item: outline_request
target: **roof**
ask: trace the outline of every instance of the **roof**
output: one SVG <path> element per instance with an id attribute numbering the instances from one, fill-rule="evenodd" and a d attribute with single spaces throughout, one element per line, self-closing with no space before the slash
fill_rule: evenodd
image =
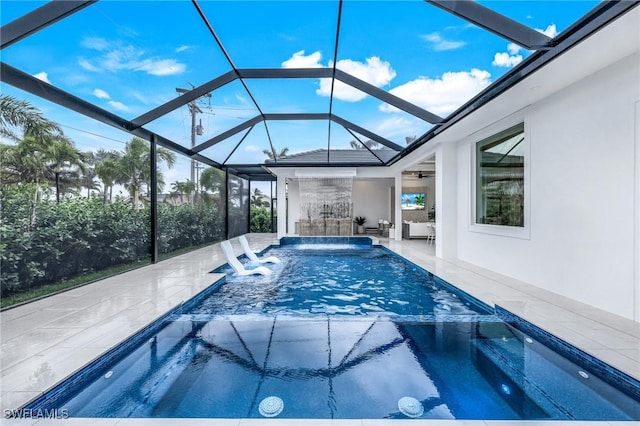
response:
<path id="1" fill-rule="evenodd" d="M 366 149 L 335 149 L 329 151 L 325 149 L 317 149 L 294 154 L 278 158 L 277 166 L 282 166 L 293 165 L 297 166 L 304 165 L 319 165 L 328 164 L 380 166 L 385 165 L 392 157 L 396 155 L 396 151 L 387 148 L 370 150 Z M 267 160 L 266 165 L 273 166 L 276 164 L 274 160 Z"/>
<path id="2" fill-rule="evenodd" d="M 638 5 L 636 1 L 572 2 L 547 7 L 536 2 L 417 1 L 235 2 L 102 2 L 78 0 L 50 2 L 34 9 L 33 2 L 2 2 L 2 28 L 0 75 L 4 92 L 10 86 L 212 166 L 228 169 L 251 179 L 273 179 L 264 166 L 391 165 L 603 27 Z M 500 45 L 513 68 L 495 69 L 491 78 L 471 64 L 463 74 L 442 73 L 437 79 L 424 75 L 426 68 L 435 64 L 445 71 L 450 51 L 464 42 L 447 39 L 443 34 L 451 28 L 472 29 L 474 43 Z M 553 22 L 553 12 L 565 8 L 573 13 L 559 34 L 548 34 L 509 15 L 511 5 L 528 3 Z M 463 75 L 483 82 L 461 98 L 458 93 L 466 82 L 452 83 L 447 93 L 439 93 L 446 79 Z M 133 108 L 96 85 L 110 83 L 119 96 L 138 101 Z M 362 146 L 369 141 L 375 141 L 382 149 L 346 149 L 350 145 Z M 391 48 L 379 55 L 377 50 L 382 40 L 392 40 Z M 178 60 L 184 52 L 192 52 L 193 64 Z M 392 68 L 387 58 L 411 59 Z M 370 70 L 382 71 L 386 78 L 378 82 Z M 437 105 L 427 99 L 437 95 L 447 103 Z M 137 84 L 131 78 L 142 75 L 146 77 Z M 277 156 L 286 147 L 291 155 Z M 78 53 L 72 57 L 65 53 L 75 49 Z M 40 69 L 49 62 L 48 74 Z M 265 151 L 277 159 L 269 161 Z M 430 48 L 418 48 L 424 41 Z M 415 140 L 407 146 L 405 139 Z"/>

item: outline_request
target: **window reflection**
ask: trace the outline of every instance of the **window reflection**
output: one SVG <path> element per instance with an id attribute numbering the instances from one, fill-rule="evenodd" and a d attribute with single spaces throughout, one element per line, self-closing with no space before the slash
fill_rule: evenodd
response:
<path id="1" fill-rule="evenodd" d="M 520 124 L 476 144 L 476 223 L 520 227 L 524 227 L 524 124 Z"/>

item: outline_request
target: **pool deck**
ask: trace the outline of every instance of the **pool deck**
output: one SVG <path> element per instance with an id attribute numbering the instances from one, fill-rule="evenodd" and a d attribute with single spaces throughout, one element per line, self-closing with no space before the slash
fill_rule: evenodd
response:
<path id="1" fill-rule="evenodd" d="M 14 409 L 31 400 L 155 319 L 215 282 L 223 274 L 210 274 L 211 270 L 225 262 L 219 243 L 201 249 L 8 310 L 0 312 L 0 409 Z M 435 249 L 423 240 L 390 241 L 380 238 L 380 243 L 490 305 L 497 304 L 632 376 L 640 380 L 640 324 L 525 283 L 463 262 L 444 261 L 435 257 Z M 211 419 L 88 419 L 75 418 L 62 420 L 28 419 L 0 419 L 0 424 L 15 425 L 36 425 L 57 424 L 72 425 L 89 424 L 97 426 L 118 425 L 182 425 L 229 426 L 288 425 L 354 426 L 431 425 L 437 424 L 454 425 L 554 425 L 559 424 L 636 425 L 636 422 L 479 421 L 419 420 Z M 278 241 L 273 234 L 250 234 L 248 238 L 253 249 L 260 250 Z M 239 243 L 233 239 L 233 245 L 238 256 L 241 252 Z"/>

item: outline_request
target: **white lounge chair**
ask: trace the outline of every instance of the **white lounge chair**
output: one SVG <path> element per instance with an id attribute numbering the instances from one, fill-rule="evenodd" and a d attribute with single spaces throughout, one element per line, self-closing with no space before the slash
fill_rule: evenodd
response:
<path id="1" fill-rule="evenodd" d="M 280 259 L 274 256 L 271 256 L 263 258 L 258 258 L 256 254 L 251 249 L 247 240 L 244 235 L 239 237 L 240 243 L 246 255 L 252 262 L 263 263 L 272 263 L 277 264 L 282 263 Z"/>
<path id="2" fill-rule="evenodd" d="M 245 276 L 252 275 L 263 275 L 268 276 L 273 272 L 267 268 L 263 266 L 259 266 L 253 269 L 246 269 L 240 262 L 235 255 L 231 244 L 228 240 L 221 243 L 221 247 L 227 259 L 228 263 L 234 270 L 237 275 Z"/>

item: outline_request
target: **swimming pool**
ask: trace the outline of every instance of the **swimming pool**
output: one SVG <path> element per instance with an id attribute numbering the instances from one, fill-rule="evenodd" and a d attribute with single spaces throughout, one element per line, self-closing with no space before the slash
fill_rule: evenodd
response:
<path id="1" fill-rule="evenodd" d="M 307 303 L 307 295 L 292 295 L 260 278 L 247 281 L 225 280 L 140 332 L 79 373 L 32 403 L 29 408 L 67 409 L 71 417 L 233 417 L 332 418 L 403 418 L 640 420 L 638 382 L 560 342 L 504 311 L 487 312 L 484 305 L 403 259 L 392 259 L 423 280 L 424 294 L 437 294 L 434 303 L 421 301 L 417 310 L 409 310 L 406 303 L 389 303 L 374 289 L 369 293 L 349 287 L 362 283 L 375 287 L 393 285 L 384 274 L 370 284 L 361 277 L 342 285 L 325 285 L 316 277 L 316 285 L 328 287 L 312 297 L 324 303 Z M 240 310 L 227 310 L 229 300 L 217 305 L 213 301 L 230 288 L 242 295 L 237 304 L 254 301 Z M 290 267 L 286 245 L 271 251 L 287 259 L 274 275 L 274 283 L 282 282 Z M 386 298 L 413 303 L 419 287 L 403 295 L 392 291 Z M 313 246 L 302 253 L 305 262 L 317 263 L 321 250 Z M 270 295 L 263 304 L 254 295 L 260 287 Z M 443 299 L 437 299 L 440 290 L 446 290 L 449 309 L 442 308 Z M 334 296 L 345 295 L 346 288 L 366 295 L 355 298 Z M 335 256 L 347 260 L 352 254 L 338 251 Z M 354 247 L 364 255 L 375 247 Z M 294 266 L 297 280 L 305 267 Z M 397 276 L 399 269 L 387 267 L 393 277 Z M 373 255 L 373 263 L 384 264 L 380 257 Z M 390 306 L 390 311 L 377 311 L 380 306 Z M 297 285 L 306 288 L 302 277 Z M 291 312 L 283 308 L 290 302 Z"/>
<path id="2" fill-rule="evenodd" d="M 422 320 L 429 320 L 446 315 L 492 315 L 493 309 L 412 263 L 396 255 L 384 247 L 372 245 L 370 239 L 350 238 L 351 244 L 314 244 L 304 243 L 308 238 L 287 238 L 280 247 L 270 249 L 263 255 L 279 257 L 283 263 L 268 266 L 274 271 L 271 276 L 234 276 L 230 267 L 224 265 L 214 271 L 227 273 L 226 285 L 219 288 L 214 297 L 204 299 L 200 305 L 192 309 L 192 313 L 243 314 L 253 313 L 266 315 L 285 314 L 298 315 L 319 314 L 342 315 L 406 315 L 420 316 Z"/>

